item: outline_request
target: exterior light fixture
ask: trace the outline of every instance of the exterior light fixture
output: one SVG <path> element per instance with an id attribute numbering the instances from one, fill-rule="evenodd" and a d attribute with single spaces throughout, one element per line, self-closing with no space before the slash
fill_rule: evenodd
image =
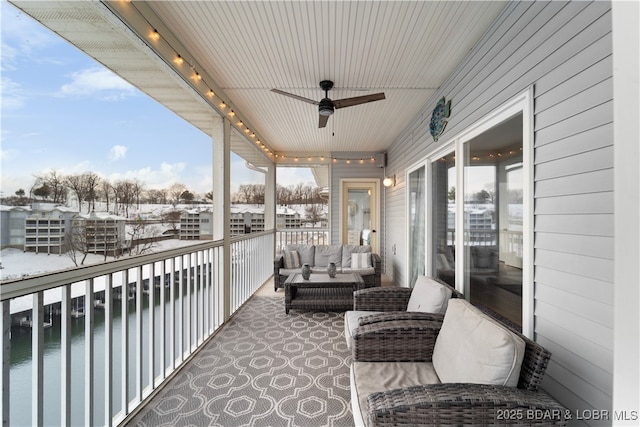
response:
<path id="1" fill-rule="evenodd" d="M 384 186 L 386 187 L 395 186 L 395 175 L 392 177 L 388 177 L 384 178 L 383 183 Z"/>

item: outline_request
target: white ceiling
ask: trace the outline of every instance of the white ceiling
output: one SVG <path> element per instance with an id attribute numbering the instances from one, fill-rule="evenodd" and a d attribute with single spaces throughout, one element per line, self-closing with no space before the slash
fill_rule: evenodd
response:
<path id="1" fill-rule="evenodd" d="M 108 2 L 109 8 L 117 11 L 124 24 L 113 17 L 107 8 L 94 2 L 60 1 L 36 2 L 20 0 L 11 2 L 204 131 L 210 132 L 211 105 L 217 108 L 217 103 L 195 95 L 193 82 L 170 69 L 172 50 L 177 52 L 205 77 L 206 84 L 226 101 L 273 154 L 328 154 L 342 151 L 384 152 L 416 116 L 504 8 L 506 2 L 488 1 L 306 1 L 198 1 Z M 318 83 L 326 78 L 336 83 L 328 97 L 337 99 L 384 91 L 386 100 L 336 110 L 325 129 L 318 129 L 318 107 L 270 91 L 275 88 L 318 101 L 324 96 Z M 145 27 L 158 29 L 164 48 L 147 39 Z M 151 49 L 165 57 L 162 61 L 152 55 Z"/>

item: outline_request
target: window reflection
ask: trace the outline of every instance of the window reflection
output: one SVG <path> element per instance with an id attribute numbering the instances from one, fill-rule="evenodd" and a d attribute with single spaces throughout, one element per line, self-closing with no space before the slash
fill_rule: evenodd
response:
<path id="1" fill-rule="evenodd" d="M 518 115 L 493 128 L 464 144 L 465 155 L 464 174 L 464 282 L 472 303 L 482 306 L 521 326 L 522 308 L 522 251 L 523 247 L 522 226 L 523 222 L 522 201 L 523 180 L 522 159 L 522 116 Z"/>
<path id="2" fill-rule="evenodd" d="M 432 252 L 433 256 L 432 261 L 432 270 L 435 276 L 455 287 L 455 199 L 456 195 L 455 178 L 455 156 L 451 153 L 432 163 L 432 196 L 433 200 L 432 207 Z"/>

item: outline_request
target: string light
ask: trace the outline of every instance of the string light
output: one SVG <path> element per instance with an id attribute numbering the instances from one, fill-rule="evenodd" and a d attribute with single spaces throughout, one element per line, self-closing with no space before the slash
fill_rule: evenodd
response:
<path id="1" fill-rule="evenodd" d="M 171 44 L 167 39 L 162 38 L 160 33 L 157 30 L 130 0 L 126 0 L 119 3 L 124 7 L 133 8 L 147 25 L 146 30 L 141 29 L 140 33 L 143 34 L 148 31 L 148 38 L 156 42 L 162 39 L 162 43 L 172 50 L 175 56 L 169 61 L 176 65 L 176 71 L 185 76 L 185 70 L 181 71 L 177 68 L 183 66 L 185 59 Z M 207 83 L 202 75 L 196 71 L 196 64 L 189 61 L 188 56 L 186 60 L 192 72 L 191 77 L 194 81 Z M 194 88 L 204 96 L 208 96 L 212 101 L 216 94 L 212 88 L 208 85 L 203 88 L 194 86 Z M 264 151 L 273 157 L 273 153 L 269 147 L 262 143 L 258 138 L 257 144 L 261 145 Z M 227 107 L 226 101 L 220 99 L 218 106 L 220 110 L 225 110 Z M 256 138 L 256 133 L 247 128 L 243 131 L 251 138 Z M 235 116 L 235 112 L 231 110 L 227 113 L 230 118 Z M 243 127 L 244 123 L 240 121 L 237 127 Z M 159 51 L 158 55 L 163 56 Z"/>

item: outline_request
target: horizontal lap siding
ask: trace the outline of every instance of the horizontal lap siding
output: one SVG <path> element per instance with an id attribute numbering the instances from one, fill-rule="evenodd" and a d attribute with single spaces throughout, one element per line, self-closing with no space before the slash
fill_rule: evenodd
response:
<path id="1" fill-rule="evenodd" d="M 512 2 L 405 132 L 388 151 L 388 170 L 402 171 L 426 156 L 427 152 L 437 147 L 429 133 L 428 125 L 434 105 L 441 96 L 452 100 L 451 117 L 439 143 L 446 142 L 530 86 L 534 85 L 534 215 L 535 335 L 538 340 L 554 354 L 543 386 L 572 409 L 611 409 L 613 312 L 613 138 L 611 13 L 609 2 Z M 406 222 L 405 189 L 403 185 L 387 190 L 387 252 L 394 241 L 406 242 L 406 230 L 400 230 L 396 220 Z M 407 273 L 403 270 L 396 274 L 404 277 Z"/>

